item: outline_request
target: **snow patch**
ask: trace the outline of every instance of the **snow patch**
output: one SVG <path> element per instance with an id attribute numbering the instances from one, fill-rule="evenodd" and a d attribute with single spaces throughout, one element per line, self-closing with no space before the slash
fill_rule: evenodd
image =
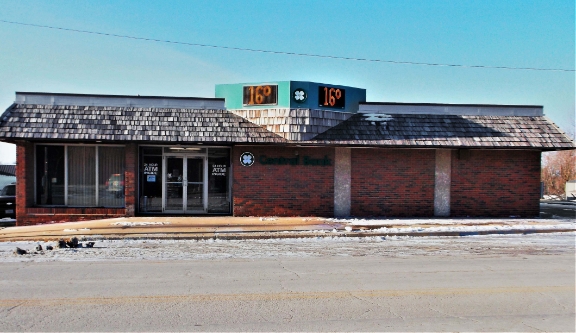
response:
<path id="1" fill-rule="evenodd" d="M 158 225 L 165 225 L 172 224 L 169 222 L 114 222 L 116 223 L 112 223 L 109 225 L 120 226 L 124 226 L 128 227 L 139 226 Z"/>
<path id="2" fill-rule="evenodd" d="M 386 124 L 386 123 L 394 118 L 390 115 L 386 114 L 374 114 L 368 113 L 362 115 L 364 116 L 366 121 L 370 121 L 372 125 L 376 125 L 376 123 L 382 124 Z"/>
<path id="3" fill-rule="evenodd" d="M 263 221 L 274 221 L 279 219 L 276 217 L 260 217 L 260 219 L 258 220 Z"/>

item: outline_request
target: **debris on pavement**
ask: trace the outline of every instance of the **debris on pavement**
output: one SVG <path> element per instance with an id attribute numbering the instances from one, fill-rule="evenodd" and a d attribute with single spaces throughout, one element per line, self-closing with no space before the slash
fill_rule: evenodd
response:
<path id="1" fill-rule="evenodd" d="M 16 247 L 16 251 L 15 249 L 14 253 L 19 255 L 23 255 L 28 253 L 27 251 L 22 249 L 18 247 Z"/>
<path id="2" fill-rule="evenodd" d="M 72 238 L 67 241 L 66 240 L 66 245 L 70 248 L 75 248 L 79 247 L 78 237 L 73 237 Z"/>

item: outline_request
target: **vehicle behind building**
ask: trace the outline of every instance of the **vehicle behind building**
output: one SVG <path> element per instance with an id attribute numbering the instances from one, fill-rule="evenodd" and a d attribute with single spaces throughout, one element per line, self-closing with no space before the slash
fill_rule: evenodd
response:
<path id="1" fill-rule="evenodd" d="M 16 190 L 16 184 L 8 184 L 1 190 L 0 195 L 0 218 L 6 218 L 15 219 L 16 205 L 16 196 L 15 198 Z"/>

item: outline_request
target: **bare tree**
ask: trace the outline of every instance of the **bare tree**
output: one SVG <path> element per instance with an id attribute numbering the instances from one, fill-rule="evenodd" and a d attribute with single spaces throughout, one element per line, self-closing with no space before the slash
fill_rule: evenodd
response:
<path id="1" fill-rule="evenodd" d="M 565 196 L 565 185 L 567 181 L 576 179 L 576 150 L 568 150 L 566 151 L 560 151 L 544 153 L 543 155 L 541 180 L 544 184 L 544 193 L 550 195 Z"/>

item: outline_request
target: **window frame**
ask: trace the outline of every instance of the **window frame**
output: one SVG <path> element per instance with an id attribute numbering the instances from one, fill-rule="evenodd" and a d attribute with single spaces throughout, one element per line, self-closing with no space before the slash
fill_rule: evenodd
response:
<path id="1" fill-rule="evenodd" d="M 33 162 L 34 170 L 34 205 L 40 207 L 59 207 L 82 208 L 94 208 L 98 207 L 109 208 L 117 208 L 121 209 L 126 207 L 125 197 L 121 206 L 105 206 L 99 205 L 99 147 L 120 147 L 126 149 L 126 145 L 118 144 L 83 144 L 79 143 L 75 144 L 67 143 L 36 143 L 34 146 L 34 164 Z M 68 146 L 83 147 L 95 147 L 95 160 L 94 158 L 95 168 L 94 170 L 95 174 L 95 206 L 77 205 L 68 205 L 68 188 L 69 184 L 68 155 Z M 37 188 L 38 190 L 37 175 L 38 154 L 37 150 L 38 146 L 57 146 L 64 147 L 64 205 L 45 205 L 38 203 Z M 124 161 L 124 168 L 123 172 L 126 172 L 126 164 Z"/>

